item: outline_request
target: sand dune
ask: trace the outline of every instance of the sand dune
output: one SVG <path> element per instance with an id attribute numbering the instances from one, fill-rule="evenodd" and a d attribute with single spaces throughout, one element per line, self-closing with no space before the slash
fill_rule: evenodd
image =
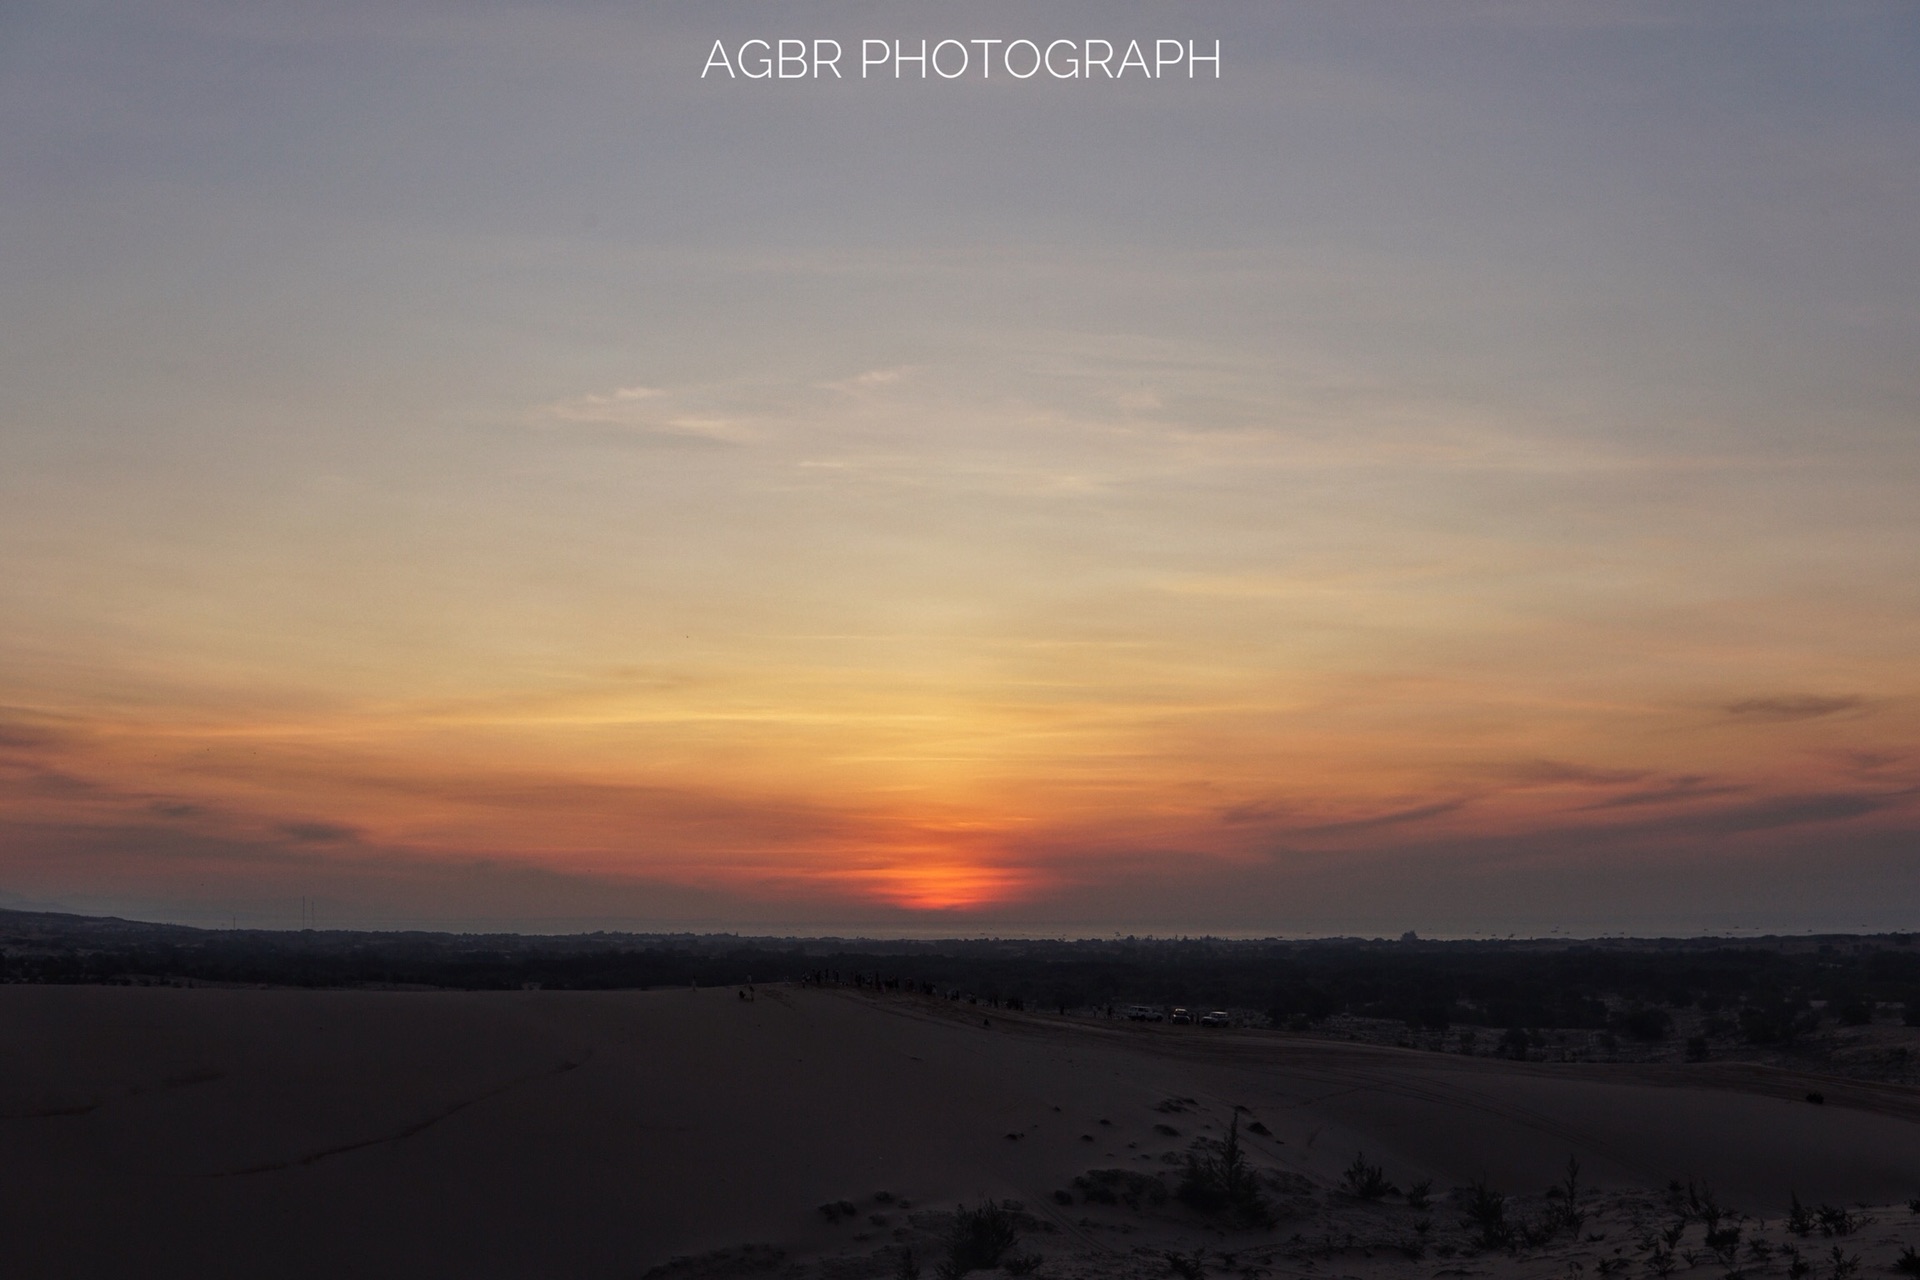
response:
<path id="1" fill-rule="evenodd" d="M 8 986 L 0 989 L 0 1217 L 13 1269 L 30 1276 L 281 1275 L 637 1276 L 671 1257 L 769 1241 L 795 1259 L 879 1248 L 913 1209 L 1010 1196 L 1051 1226 L 1062 1248 L 1120 1249 L 1053 1194 L 1093 1167 L 1165 1172 L 1196 1137 L 1220 1136 L 1237 1106 L 1271 1132 L 1247 1139 L 1260 1166 L 1330 1184 L 1360 1149 L 1403 1185 L 1427 1177 L 1442 1189 L 1483 1176 L 1508 1189 L 1539 1190 L 1576 1154 L 1596 1189 L 1658 1188 L 1674 1177 L 1702 1179 L 1750 1213 L 1779 1213 L 1789 1197 L 1886 1204 L 1920 1193 L 1920 1099 L 1911 1091 L 1819 1082 L 1828 1104 L 1808 1105 L 1805 1080 L 1715 1067 L 1657 1072 L 1536 1066 L 1338 1045 L 1270 1035 L 1081 1022 L 835 990 L 764 988 L 752 1003 L 725 991 L 450 993 L 313 992 Z M 859 1213 L 831 1223 L 818 1207 L 843 1199 Z"/>

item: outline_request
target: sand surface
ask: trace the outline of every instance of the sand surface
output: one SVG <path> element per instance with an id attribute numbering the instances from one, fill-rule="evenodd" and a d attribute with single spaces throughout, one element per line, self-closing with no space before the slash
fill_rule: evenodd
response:
<path id="1" fill-rule="evenodd" d="M 1091 1258 L 1142 1256 L 1140 1241 L 1180 1224 L 1108 1222 L 1053 1197 L 1090 1168 L 1125 1168 L 1168 1175 L 1195 1137 L 1220 1137 L 1237 1105 L 1272 1132 L 1247 1138 L 1257 1165 L 1330 1188 L 1361 1149 L 1402 1186 L 1427 1178 L 1441 1191 L 1482 1177 L 1506 1189 L 1538 1192 L 1576 1155 L 1595 1192 L 1661 1188 L 1673 1177 L 1710 1182 L 1723 1201 L 1760 1216 L 1781 1214 L 1790 1197 L 1885 1206 L 1920 1194 L 1920 1093 L 1721 1067 L 1649 1070 L 1550 1067 L 1316 1042 L 1273 1034 L 1091 1023 L 848 991 L 763 987 L 751 1003 L 721 991 L 423 993 L 0 986 L 0 1228 L 12 1274 L 32 1276 L 639 1276 L 671 1258 L 768 1241 L 795 1259 L 862 1255 L 904 1238 L 912 1213 L 991 1197 L 1021 1200 L 1052 1248 Z M 819 1206 L 844 1199 L 859 1213 L 830 1223 Z"/>

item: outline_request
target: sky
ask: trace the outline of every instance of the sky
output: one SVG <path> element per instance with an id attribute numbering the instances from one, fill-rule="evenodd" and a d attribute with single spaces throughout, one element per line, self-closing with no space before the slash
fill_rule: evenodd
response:
<path id="1" fill-rule="evenodd" d="M 516 3 L 11 0 L 0 13 L 0 902 L 231 927 L 629 928 L 905 935 L 1692 933 L 1920 928 L 1920 13 L 1909 3 L 1225 3 Z M 1219 40 L 1221 65 L 1122 78 L 858 76 L 861 39 Z M 713 46 L 784 37 L 842 43 L 845 78 L 702 77 Z"/>

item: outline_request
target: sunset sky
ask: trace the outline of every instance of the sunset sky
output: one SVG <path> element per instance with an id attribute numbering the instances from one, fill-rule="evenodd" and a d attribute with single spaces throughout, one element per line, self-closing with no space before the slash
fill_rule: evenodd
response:
<path id="1" fill-rule="evenodd" d="M 1920 9 L 1886 3 L 822 3 L 24 2 L 0 12 L 0 901 L 230 926 L 390 926 L 966 933 L 1573 933 L 1920 927 Z M 1220 79 L 703 81 L 709 47 L 757 37 L 1220 39 Z"/>

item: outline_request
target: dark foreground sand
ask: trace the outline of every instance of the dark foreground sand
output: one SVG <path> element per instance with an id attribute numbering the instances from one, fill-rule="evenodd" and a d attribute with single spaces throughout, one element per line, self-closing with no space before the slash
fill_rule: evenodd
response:
<path id="1" fill-rule="evenodd" d="M 780 1247 L 786 1262 L 848 1258 L 833 1275 L 873 1274 L 933 1211 L 992 1197 L 1023 1201 L 1053 1274 L 1138 1274 L 1162 1243 L 1242 1250 L 1293 1240 L 1273 1273 L 1315 1273 L 1301 1240 L 1326 1235 L 1318 1274 L 1366 1274 L 1359 1245 L 1342 1265 L 1325 1215 L 1245 1236 L 1053 1198 L 1091 1168 L 1124 1168 L 1172 1176 L 1193 1138 L 1221 1136 L 1236 1104 L 1272 1131 L 1248 1140 L 1260 1167 L 1313 1180 L 1323 1201 L 1359 1149 L 1402 1186 L 1430 1177 L 1437 1194 L 1481 1176 L 1510 1191 L 1539 1192 L 1575 1154 L 1596 1192 L 1652 1191 L 1692 1177 L 1750 1215 L 1779 1217 L 1793 1192 L 1807 1200 L 1880 1205 L 1874 1239 L 1882 1254 L 1911 1235 L 1904 1201 L 1920 1193 L 1920 1093 L 1719 1068 L 1645 1070 L 1536 1066 L 1319 1043 L 1266 1034 L 1092 1024 L 850 992 L 765 987 L 751 1004 L 726 991 L 627 993 L 373 993 L 8 986 L 0 1000 L 0 1274 L 28 1276 L 639 1276 L 669 1259 L 761 1241 Z M 831 1223 L 818 1207 L 844 1199 L 859 1213 Z M 1475 1274 L 1426 1259 L 1406 1274 Z M 1442 1201 L 1431 1214 L 1442 1238 L 1458 1216 Z M 745 1256 L 687 1276 L 753 1267 Z M 1562 1258 L 1539 1274 L 1573 1275 Z"/>

